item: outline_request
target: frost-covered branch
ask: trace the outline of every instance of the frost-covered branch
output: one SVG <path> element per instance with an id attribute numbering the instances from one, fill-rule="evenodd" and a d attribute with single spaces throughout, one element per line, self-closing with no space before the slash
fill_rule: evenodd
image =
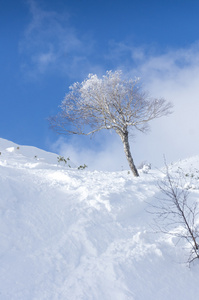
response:
<path id="1" fill-rule="evenodd" d="M 60 106 L 61 112 L 56 116 L 50 118 L 50 126 L 60 134 L 71 134 L 88 135 L 93 134 L 103 129 L 114 130 L 120 137 L 124 145 L 124 149 L 131 169 L 136 177 L 138 175 L 130 151 L 128 133 L 134 129 L 146 132 L 148 128 L 148 122 L 155 118 L 167 115 L 171 113 L 172 104 L 163 99 L 152 99 L 147 93 L 142 91 L 140 84 L 138 79 L 134 80 L 123 80 L 121 71 L 112 72 L 108 71 L 102 78 L 98 78 L 97 75 L 90 74 L 87 79 L 80 83 L 75 83 L 70 87 L 70 91 L 65 97 Z"/>

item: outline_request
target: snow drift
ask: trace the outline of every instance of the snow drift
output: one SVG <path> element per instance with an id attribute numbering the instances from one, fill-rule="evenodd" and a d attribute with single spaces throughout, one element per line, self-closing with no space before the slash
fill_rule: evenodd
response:
<path id="1" fill-rule="evenodd" d="M 170 299 L 195 300 L 199 293 L 199 265 L 196 260 L 189 269 L 186 263 L 186 244 L 176 246 L 176 240 L 161 234 L 155 234 L 151 228 L 153 216 L 147 212 L 148 205 L 155 202 L 159 192 L 156 181 L 164 176 L 159 170 L 150 170 L 148 174 L 142 173 L 140 177 L 136 178 L 127 171 L 115 172 L 104 172 L 79 170 L 58 164 L 56 154 L 49 153 L 33 147 L 19 146 L 11 142 L 0 139 L 0 286 L 0 299 L 5 300 L 107 300 L 152 300 L 157 299 L 166 300 Z M 189 175 L 199 170 L 199 156 L 172 165 L 174 173 L 180 165 Z M 198 186 L 198 180 L 195 176 L 194 190 L 190 194 L 198 202 L 199 191 Z"/>

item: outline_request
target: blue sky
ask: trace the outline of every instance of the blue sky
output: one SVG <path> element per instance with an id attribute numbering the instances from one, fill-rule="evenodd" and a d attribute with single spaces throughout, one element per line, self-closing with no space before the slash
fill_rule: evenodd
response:
<path id="1" fill-rule="evenodd" d="M 153 96 L 163 97 L 174 103 L 174 114 L 170 117 L 154 121 L 151 125 L 151 133 L 147 135 L 138 134 L 131 142 L 132 153 L 137 164 L 144 160 L 150 161 L 154 165 L 161 165 L 164 155 L 171 161 L 193 155 L 198 154 L 198 139 L 197 130 L 198 126 L 199 92 L 199 1 L 189 0 L 184 1 L 172 0 L 158 1 L 152 0 L 128 1 L 114 1 L 58 0 L 54 1 L 40 0 L 0 0 L 0 45 L 1 49 L 0 64 L 1 79 L 0 88 L 1 102 L 0 137 L 13 141 L 19 144 L 35 146 L 50 151 L 55 151 L 70 157 L 78 163 L 86 163 L 94 168 L 113 170 L 127 167 L 120 139 L 113 134 L 101 133 L 93 139 L 78 137 L 61 137 L 50 131 L 47 120 L 49 116 L 58 113 L 58 106 L 67 92 L 69 85 L 76 81 L 83 81 L 89 73 L 95 73 L 100 76 L 108 70 L 122 69 L 125 74 L 130 77 L 140 76 L 146 88 Z"/>

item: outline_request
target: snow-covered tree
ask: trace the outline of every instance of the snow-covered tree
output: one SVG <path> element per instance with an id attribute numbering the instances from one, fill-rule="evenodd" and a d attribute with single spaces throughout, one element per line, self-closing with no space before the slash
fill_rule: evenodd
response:
<path id="1" fill-rule="evenodd" d="M 134 128 L 142 132 L 146 132 L 149 127 L 148 123 L 153 119 L 161 117 L 170 114 L 172 105 L 164 99 L 151 98 L 147 93 L 142 90 L 139 79 L 133 80 L 123 80 L 121 71 L 107 71 L 106 75 L 99 79 L 97 75 L 90 74 L 87 79 L 80 83 L 74 83 L 70 88 L 70 92 L 65 97 L 61 104 L 61 112 L 54 117 L 50 118 L 51 127 L 59 133 L 66 134 L 71 134 L 88 135 L 93 134 L 103 129 L 114 130 L 120 137 L 124 146 L 124 150 L 130 167 L 135 176 L 139 176 L 132 157 L 129 144 L 129 134 Z"/>

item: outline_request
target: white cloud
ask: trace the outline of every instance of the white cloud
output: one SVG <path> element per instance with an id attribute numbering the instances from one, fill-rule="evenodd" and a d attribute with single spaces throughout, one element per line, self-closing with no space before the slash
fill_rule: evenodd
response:
<path id="1" fill-rule="evenodd" d="M 139 67 L 130 71 L 131 74 L 137 74 L 142 77 L 145 84 L 145 88 L 154 96 L 163 97 L 174 103 L 174 112 L 172 116 L 151 122 L 151 133 L 147 136 L 139 136 L 135 148 L 137 152 L 147 155 L 148 159 L 161 166 L 162 157 L 164 153 L 169 161 L 175 161 L 179 159 L 198 154 L 198 136 L 199 120 L 198 116 L 199 110 L 199 51 L 199 44 L 197 43 L 186 49 L 173 50 L 161 55 L 145 57 Z"/>

